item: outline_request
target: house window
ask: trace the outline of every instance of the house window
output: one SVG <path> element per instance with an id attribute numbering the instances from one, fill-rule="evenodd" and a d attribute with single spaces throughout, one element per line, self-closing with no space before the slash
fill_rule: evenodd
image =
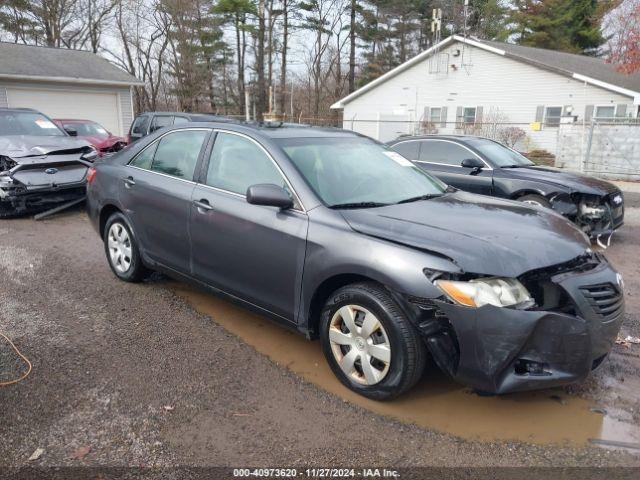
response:
<path id="1" fill-rule="evenodd" d="M 465 107 L 463 110 L 463 123 L 468 125 L 472 125 L 475 124 L 476 118 L 476 107 Z"/>
<path id="2" fill-rule="evenodd" d="M 434 108 L 430 108 L 429 115 L 429 122 L 433 124 L 438 124 L 441 122 L 442 112 L 442 108 L 436 107 Z"/>
<path id="3" fill-rule="evenodd" d="M 595 110 L 595 119 L 602 121 L 613 120 L 615 117 L 615 106 L 597 106 Z"/>
<path id="4" fill-rule="evenodd" d="M 545 126 L 552 127 L 558 127 L 560 124 L 562 113 L 562 107 L 546 107 L 545 112 L 545 118 L 544 122 Z"/>

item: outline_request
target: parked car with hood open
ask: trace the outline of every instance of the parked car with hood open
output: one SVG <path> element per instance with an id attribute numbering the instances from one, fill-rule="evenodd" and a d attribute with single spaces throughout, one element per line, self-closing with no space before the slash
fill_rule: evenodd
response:
<path id="1" fill-rule="evenodd" d="M 71 137 L 40 112 L 29 109 L 10 109 L 0 108 L 0 218 L 40 212 L 64 203 L 84 198 L 87 170 L 97 156 L 96 149 L 84 140 Z"/>

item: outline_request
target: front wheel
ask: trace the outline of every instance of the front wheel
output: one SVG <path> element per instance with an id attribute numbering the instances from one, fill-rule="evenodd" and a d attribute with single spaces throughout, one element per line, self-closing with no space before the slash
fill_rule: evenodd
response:
<path id="1" fill-rule="evenodd" d="M 115 213 L 107 220 L 104 231 L 104 243 L 106 255 L 110 266 L 114 274 L 121 280 L 134 283 L 139 282 L 146 278 L 150 272 L 143 264 L 135 238 L 133 231 L 123 214 L 119 213 Z"/>
<path id="2" fill-rule="evenodd" d="M 551 208 L 551 204 L 548 199 L 543 196 L 535 194 L 529 194 L 518 197 L 518 201 L 529 204 L 547 208 Z"/>
<path id="3" fill-rule="evenodd" d="M 399 395 L 411 388 L 420 378 L 424 369 L 426 354 L 425 345 L 418 333 L 386 290 L 377 284 L 368 282 L 345 286 L 332 294 L 322 312 L 320 337 L 324 354 L 332 370 L 342 383 L 352 390 L 364 396 L 379 400 L 389 399 Z"/>

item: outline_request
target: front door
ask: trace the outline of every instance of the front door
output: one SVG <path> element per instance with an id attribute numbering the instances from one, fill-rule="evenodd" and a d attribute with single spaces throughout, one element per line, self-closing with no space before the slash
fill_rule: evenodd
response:
<path id="1" fill-rule="evenodd" d="M 246 203 L 246 192 L 249 186 L 257 184 L 276 184 L 291 190 L 273 159 L 258 143 L 244 135 L 228 132 L 218 132 L 204 171 L 202 182 L 195 187 L 191 209 L 191 238 L 194 275 L 209 284 L 289 320 L 293 320 L 298 306 L 305 254 L 308 219 L 300 204 L 288 210 Z"/>
<path id="2" fill-rule="evenodd" d="M 120 185 L 120 199 L 139 239 L 140 246 L 150 258 L 183 273 L 190 273 L 190 246 L 188 232 L 188 222 L 191 209 L 192 193 L 195 187 L 194 174 L 200 153 L 210 130 L 206 129 L 190 129 L 170 132 L 151 144 L 134 157 L 126 169 Z"/>
<path id="3" fill-rule="evenodd" d="M 420 140 L 419 158 L 417 162 L 420 167 L 433 174 L 449 185 L 470 192 L 488 195 L 493 194 L 493 170 L 488 166 L 479 171 L 461 166 L 462 160 L 473 158 L 479 158 L 475 153 L 463 146 L 450 140 Z"/>

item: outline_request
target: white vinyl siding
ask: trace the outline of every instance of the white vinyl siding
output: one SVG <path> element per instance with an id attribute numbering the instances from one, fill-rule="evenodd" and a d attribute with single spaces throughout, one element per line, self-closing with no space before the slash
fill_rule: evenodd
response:
<path id="1" fill-rule="evenodd" d="M 465 49 L 465 63 L 470 65 L 464 68 L 459 65 L 460 57 L 452 56 L 454 52 L 462 47 L 460 43 L 454 43 L 442 50 L 442 54 L 449 54 L 450 63 L 458 63 L 456 70 L 449 68 L 446 74 L 435 75 L 429 73 L 429 60 L 425 59 L 347 103 L 344 108 L 344 127 L 375 137 L 377 133 L 376 120 L 381 116 L 392 114 L 400 108 L 404 108 L 409 119 L 415 122 L 428 118 L 424 116 L 424 106 L 446 106 L 456 114 L 459 107 L 483 106 L 483 122 L 490 121 L 490 112 L 497 110 L 512 124 L 524 130 L 528 138 L 527 149 L 546 149 L 555 154 L 558 128 L 543 128 L 535 132 L 529 125 L 536 120 L 536 113 L 539 106 L 572 107 L 572 115 L 578 115 L 578 123 L 585 119 L 586 106 L 625 104 L 630 112 L 634 99 L 536 66 L 467 45 Z M 437 129 L 440 134 L 454 133 L 459 119 L 451 113 L 448 125 Z"/>

